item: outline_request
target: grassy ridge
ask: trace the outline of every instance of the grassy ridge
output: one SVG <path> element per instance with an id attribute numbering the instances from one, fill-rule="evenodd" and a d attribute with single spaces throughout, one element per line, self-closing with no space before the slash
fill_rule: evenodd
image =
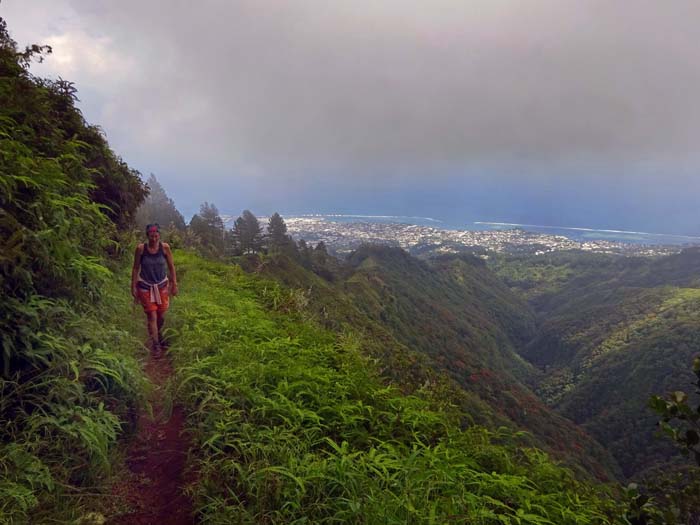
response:
<path id="1" fill-rule="evenodd" d="M 295 293 L 241 272 L 237 267 L 202 261 L 192 255 L 177 255 L 183 293 L 176 306 L 177 360 L 180 396 L 191 409 L 190 428 L 194 436 L 192 467 L 198 476 L 192 490 L 201 519 L 207 523 L 450 523 L 608 523 L 605 500 L 597 498 L 592 487 L 576 482 L 570 472 L 552 464 L 543 452 L 517 446 L 518 436 L 506 431 L 499 435 L 476 426 L 460 430 L 458 412 L 447 403 L 442 407 L 427 391 L 405 396 L 398 388 L 382 383 L 375 363 L 362 353 L 362 340 L 350 334 L 325 331 L 307 317 Z"/>

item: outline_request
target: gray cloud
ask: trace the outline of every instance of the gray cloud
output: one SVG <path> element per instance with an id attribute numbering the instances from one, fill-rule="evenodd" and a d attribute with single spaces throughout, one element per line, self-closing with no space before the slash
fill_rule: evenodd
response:
<path id="1" fill-rule="evenodd" d="M 581 156 L 629 158 L 672 155 L 693 156 L 700 129 L 699 105 L 694 101 L 700 89 L 700 49 L 696 46 L 695 23 L 700 17 L 698 2 L 520 1 L 354 2 L 204 2 L 140 1 L 100 2 L 74 0 L 63 5 L 45 3 L 44 24 L 49 33 L 34 36 L 58 38 L 57 45 L 76 37 L 75 76 L 94 75 L 96 89 L 115 82 L 125 89 L 107 103 L 106 115 L 111 121 L 127 116 L 135 143 L 183 148 L 189 155 L 201 150 L 254 164 L 278 161 L 308 163 L 463 161 L 525 156 L 544 159 Z M 121 61 L 122 71 L 97 70 L 87 51 L 96 43 L 93 53 L 104 53 L 107 67 Z M 72 7 L 79 21 L 64 25 L 55 21 L 57 11 Z M 18 2 L 5 1 L 16 13 Z"/>
<path id="2" fill-rule="evenodd" d="M 384 180 L 389 187 L 408 174 L 459 177 L 482 169 L 503 177 L 545 178 L 566 173 L 573 177 L 613 177 L 652 184 L 668 177 L 697 189 L 697 146 L 700 136 L 700 50 L 695 39 L 700 3 L 694 1 L 516 0 L 337 2 L 306 0 L 287 2 L 236 1 L 38 0 L 27 10 L 25 0 L 5 0 L 1 8 L 18 40 L 51 41 L 57 51 L 44 70 L 78 81 L 87 115 L 103 125 L 116 148 L 143 171 L 198 169 L 263 187 L 271 177 L 283 176 L 300 185 L 312 182 L 307 173 L 353 173 L 372 184 Z"/>

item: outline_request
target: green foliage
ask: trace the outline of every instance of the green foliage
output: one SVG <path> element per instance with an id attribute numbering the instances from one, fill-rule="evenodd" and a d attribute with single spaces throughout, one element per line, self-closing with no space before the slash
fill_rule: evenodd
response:
<path id="1" fill-rule="evenodd" d="M 298 256 L 296 246 L 290 235 L 287 234 L 287 227 L 282 217 L 276 211 L 269 219 L 267 229 L 267 241 L 269 253 L 282 253 L 292 257 Z"/>
<path id="2" fill-rule="evenodd" d="M 340 336 L 309 321 L 305 302 L 288 299 L 293 296 L 272 283 L 243 274 L 239 268 L 179 255 L 176 261 L 184 276 L 176 321 L 179 394 L 191 410 L 189 425 L 194 438 L 191 468 L 199 474 L 191 489 L 200 518 L 206 523 L 318 523 L 322 522 L 365 523 L 612 523 L 612 506 L 591 487 L 575 480 L 570 472 L 554 465 L 544 453 L 522 446 L 519 436 L 505 429 L 497 434 L 477 426 L 462 430 L 459 408 L 448 404 L 437 410 L 428 387 L 408 395 L 380 379 L 378 362 L 366 355 L 364 338 L 347 331 Z"/>
<path id="3" fill-rule="evenodd" d="M 253 213 L 248 210 L 244 210 L 241 216 L 237 218 L 229 234 L 229 242 L 233 255 L 248 254 L 253 254 L 262 251 L 264 243 L 261 227 L 258 220 Z M 284 235 L 281 231 L 283 222 L 280 224 L 275 222 L 275 228 L 280 230 L 275 232 L 276 239 Z"/>
<path id="4" fill-rule="evenodd" d="M 200 212 L 192 217 L 188 229 L 190 233 L 189 245 L 197 248 L 204 256 L 215 257 L 221 256 L 224 252 L 224 226 L 217 207 L 213 204 L 206 202 L 200 206 Z"/>
<path id="5" fill-rule="evenodd" d="M 692 456 L 696 465 L 678 469 L 674 472 L 653 472 L 646 479 L 646 489 L 643 493 L 636 484 L 631 484 L 627 492 L 629 506 L 626 515 L 630 523 L 660 525 L 671 523 L 697 523 L 700 518 L 700 455 L 699 437 L 700 431 L 700 405 L 692 406 L 688 394 L 682 391 L 674 391 L 664 398 L 653 395 L 649 400 L 649 407 L 663 419 L 658 423 L 662 433 L 671 438 L 686 456 Z M 695 394 L 700 394 L 700 357 L 696 357 L 693 362 L 693 371 L 696 377 L 695 385 L 697 389 Z"/>
<path id="6" fill-rule="evenodd" d="M 136 408 L 142 388 L 140 369 L 132 355 L 139 342 L 117 324 L 123 324 L 124 311 L 129 305 L 118 296 L 125 295 L 124 288 L 109 284 L 106 293 L 112 305 L 100 302 L 100 309 L 84 308 L 79 311 L 65 301 L 46 300 L 28 305 L 39 319 L 28 343 L 30 349 L 24 358 L 34 366 L 0 381 L 0 486 L 1 514 L 11 523 L 22 523 L 28 520 L 28 515 L 56 514 L 56 509 L 67 495 L 80 493 L 80 487 L 94 485 L 111 469 L 112 450 L 120 433 L 133 427 Z"/>
<path id="7" fill-rule="evenodd" d="M 18 53 L 14 42 L 10 39 L 3 21 L 0 28 L 0 172 L 0 244 L 3 248 L 0 257 L 0 331 L 3 335 L 0 372 L 5 379 L 33 364 L 27 353 L 31 351 L 30 336 L 38 331 L 41 321 L 32 305 L 39 304 L 46 298 L 81 302 L 94 300 L 99 294 L 99 286 L 109 274 L 100 261 L 117 229 L 129 224 L 132 212 L 143 197 L 143 189 L 139 179 L 110 164 L 114 156 L 105 143 L 84 121 L 73 104 L 75 93 L 64 81 L 50 82 L 32 78 L 26 70 L 28 57 L 35 52 Z M 111 189 L 118 190 L 119 198 L 111 199 Z M 99 192 L 104 198 L 95 198 Z"/>
<path id="8" fill-rule="evenodd" d="M 683 391 L 674 391 L 665 399 L 654 395 L 649 402 L 650 408 L 663 418 L 659 424 L 662 432 L 671 438 L 681 449 L 685 455 L 692 455 L 696 464 L 700 467 L 700 404 L 692 407 L 688 394 Z M 700 394 L 700 357 L 695 357 L 693 364 L 693 371 L 696 377 L 695 385 L 696 389 L 695 395 Z M 672 421 L 677 425 L 671 425 Z"/>
<path id="9" fill-rule="evenodd" d="M 700 352 L 700 289 L 697 275 L 700 268 L 700 251 L 688 248 L 680 254 L 658 258 L 633 258 L 572 252 L 545 255 L 495 258 L 491 263 L 498 273 L 529 300 L 537 315 L 538 331 L 533 339 L 519 349 L 522 355 L 542 368 L 545 373 L 537 388 L 539 395 L 560 412 L 583 426 L 611 451 L 627 476 L 639 476 L 656 465 L 674 464 L 674 452 L 670 443 L 654 438 L 654 419 L 645 402 L 651 395 L 676 389 L 678 379 L 689 376 L 684 364 Z"/>
<path id="10" fill-rule="evenodd" d="M 138 173 L 130 168 L 112 152 L 99 128 L 87 124 L 74 104 L 76 97 L 76 90 L 72 83 L 61 79 L 56 80 L 38 79 L 31 76 L 28 71 L 29 61 L 45 52 L 48 46 L 30 46 L 23 52 L 18 52 L 16 44 L 9 36 L 4 20 L 0 20 L 0 119 L 4 124 L 2 136 L 25 146 L 27 150 L 19 154 L 25 158 L 28 150 L 35 159 L 62 159 L 61 166 L 68 178 L 68 182 L 78 184 L 83 194 L 87 183 L 89 187 L 89 200 L 103 207 L 104 212 L 118 230 L 126 230 L 132 225 L 135 212 L 145 196 L 146 191 Z M 1 170 L 3 177 L 16 165 L 12 164 Z M 6 148 L 15 148 L 10 144 L 6 144 Z M 30 165 L 23 171 L 32 170 Z"/>
<path id="11" fill-rule="evenodd" d="M 110 467 L 111 451 L 121 431 L 128 428 L 138 396 L 140 372 L 131 354 L 136 343 L 125 330 L 116 328 L 123 318 L 116 305 L 128 306 L 115 295 L 105 299 L 114 290 L 113 273 L 108 269 L 107 252 L 120 252 L 114 240 L 132 225 L 133 213 L 145 194 L 139 176 L 115 156 L 97 128 L 87 125 L 74 105 L 75 89 L 70 82 L 35 79 L 27 71 L 29 60 L 43 51 L 38 45 L 19 53 L 0 18 L 0 333 L 2 348 L 0 355 L 0 523 L 47 522 L 47 516 L 58 520 L 65 498 L 99 479 Z"/>
<path id="12" fill-rule="evenodd" d="M 38 505 L 37 493 L 54 490 L 54 480 L 45 464 L 31 452 L 32 446 L 28 444 L 9 443 L 0 445 L 0 522 L 11 523 L 27 517 L 30 511 Z"/>

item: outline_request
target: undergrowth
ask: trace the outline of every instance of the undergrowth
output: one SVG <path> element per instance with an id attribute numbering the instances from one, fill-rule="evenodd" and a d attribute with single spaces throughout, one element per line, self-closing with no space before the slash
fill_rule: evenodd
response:
<path id="1" fill-rule="evenodd" d="M 113 153 L 98 127 L 89 125 L 75 106 L 76 90 L 71 81 L 39 79 L 29 72 L 30 61 L 50 52 L 50 46 L 33 45 L 21 50 L 10 36 L 4 19 L 0 20 L 0 523 L 61 523 L 79 516 L 87 501 L 110 468 L 115 441 L 129 427 L 140 392 L 140 372 L 132 355 L 137 344 L 124 327 L 125 284 L 118 290 L 107 261 L 111 254 L 113 265 L 146 189 L 137 174 Z"/>
<path id="2" fill-rule="evenodd" d="M 576 481 L 570 471 L 553 464 L 543 452 L 519 445 L 518 435 L 508 431 L 492 432 L 477 426 L 460 429 L 460 415 L 454 407 L 436 411 L 421 391 L 408 396 L 378 376 L 379 364 L 364 356 L 362 339 L 350 333 L 336 334 L 321 328 L 310 319 L 296 293 L 242 272 L 239 268 L 201 260 L 190 254 L 176 257 L 183 289 L 176 308 L 177 342 L 175 348 L 180 397 L 190 409 L 189 428 L 193 436 L 190 467 L 196 475 L 191 491 L 201 523 L 390 523 L 573 524 L 612 523 L 610 499 L 598 488 Z"/>
<path id="3" fill-rule="evenodd" d="M 126 285 L 104 283 L 105 300 L 92 307 L 78 309 L 66 302 L 45 299 L 25 306 L 42 319 L 41 328 L 32 334 L 30 351 L 35 365 L 0 381 L 0 523 L 71 523 L 88 509 L 100 504 L 104 481 L 111 472 L 118 437 L 135 429 L 137 410 L 145 387 L 140 367 L 136 359 L 139 343 L 131 331 L 134 326 L 124 314 L 128 311 Z"/>

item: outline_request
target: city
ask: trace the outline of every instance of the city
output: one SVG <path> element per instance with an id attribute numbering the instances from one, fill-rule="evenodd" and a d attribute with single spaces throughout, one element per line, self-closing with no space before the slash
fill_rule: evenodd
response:
<path id="1" fill-rule="evenodd" d="M 387 222 L 340 222 L 319 216 L 309 217 L 285 217 L 289 233 L 297 240 L 301 239 L 313 243 L 324 242 L 329 250 L 342 254 L 348 253 L 364 243 L 376 243 L 397 246 L 417 255 L 424 254 L 459 253 L 467 251 L 487 256 L 488 252 L 541 254 L 559 250 L 580 250 L 599 253 L 608 253 L 629 256 L 658 256 L 681 252 L 683 245 L 654 245 L 629 243 L 606 240 L 593 240 L 577 241 L 563 236 L 529 232 L 518 228 L 479 231 L 442 229 L 421 225 Z"/>

